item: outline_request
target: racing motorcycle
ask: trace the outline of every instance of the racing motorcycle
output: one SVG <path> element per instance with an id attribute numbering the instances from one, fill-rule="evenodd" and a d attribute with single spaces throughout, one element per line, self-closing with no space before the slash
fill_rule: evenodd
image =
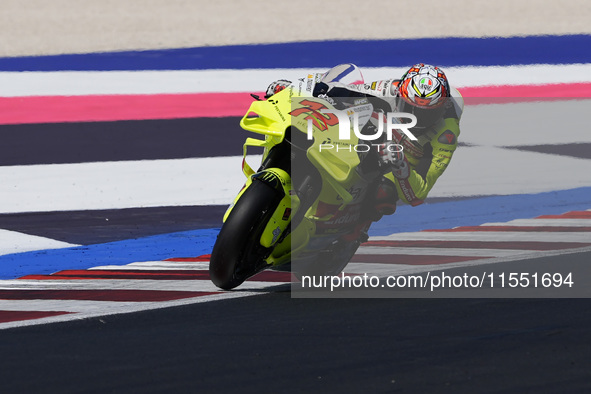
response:
<path id="1" fill-rule="evenodd" d="M 340 130 L 338 119 L 330 111 L 336 109 L 334 101 L 301 94 L 295 87 L 290 86 L 265 100 L 256 98 L 240 122 L 242 129 L 263 135 L 265 139 L 247 138 L 244 146 L 242 166 L 246 182 L 223 217 L 223 224 L 212 251 L 209 268 L 210 278 L 215 285 L 223 289 L 233 289 L 250 277 L 265 269 L 291 271 L 296 277 L 304 275 L 337 275 L 344 269 L 362 242 L 367 241 L 367 231 L 373 219 L 374 197 L 382 174 L 372 165 L 363 164 L 377 162 L 377 154 L 354 133 L 347 135 Z M 345 111 L 362 131 L 375 109 L 367 99 L 358 99 Z M 246 161 L 248 147 L 263 147 L 262 161 L 256 172 Z"/>

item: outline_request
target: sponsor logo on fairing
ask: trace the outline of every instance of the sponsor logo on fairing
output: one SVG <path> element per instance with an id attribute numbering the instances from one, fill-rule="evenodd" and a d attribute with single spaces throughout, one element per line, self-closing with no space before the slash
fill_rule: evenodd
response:
<path id="1" fill-rule="evenodd" d="M 298 108 L 290 113 L 294 117 L 308 112 L 310 114 L 306 117 L 307 125 L 307 140 L 314 140 L 314 127 L 321 131 L 327 130 L 329 126 L 339 125 L 339 141 L 352 141 L 351 130 L 359 140 L 371 142 L 381 138 L 385 131 L 387 141 L 399 140 L 395 137 L 403 134 L 412 141 L 418 140 L 409 130 L 417 125 L 417 119 L 414 114 L 403 112 L 389 112 L 375 119 L 377 126 L 374 134 L 362 134 L 361 131 L 369 120 L 373 111 L 373 106 L 366 101 L 362 102 L 355 102 L 356 105 L 345 110 L 330 109 L 321 103 L 304 99 L 301 103 L 303 107 Z M 358 144 L 336 143 L 327 144 L 323 143 L 319 147 L 320 151 L 333 149 L 337 151 L 344 150 L 359 152 L 368 152 L 373 147 L 379 151 L 385 144 L 362 143 Z M 386 148 L 392 152 L 402 152 L 403 146 L 399 144 L 390 144 Z M 407 123 L 402 123 L 402 120 L 411 120 Z"/>
<path id="2" fill-rule="evenodd" d="M 339 128 L 339 139 L 343 141 L 347 141 L 351 140 L 351 128 L 357 139 L 365 141 L 372 141 L 376 140 L 382 136 L 384 132 L 384 124 L 381 119 L 378 119 L 376 132 L 372 135 L 362 134 L 360 130 L 363 126 L 360 127 L 359 113 L 364 111 L 363 107 L 360 111 L 342 111 L 334 109 L 321 109 L 319 113 L 335 115 L 338 120 Z M 401 130 L 410 140 L 416 141 L 418 139 L 408 130 L 416 125 L 417 119 L 414 114 L 399 112 L 389 112 L 386 116 L 386 137 L 388 141 L 393 141 L 393 130 Z M 367 152 L 374 147 L 379 151 L 384 148 L 383 144 L 372 144 L 363 143 L 359 144 L 349 145 L 345 147 L 338 144 L 322 144 L 318 147 L 320 151 L 325 150 L 336 149 L 336 151 L 346 149 L 357 152 Z M 393 153 L 403 151 L 403 146 L 399 144 L 390 144 L 384 147 Z M 313 119 L 308 119 L 307 138 L 313 140 Z M 398 123 L 401 119 L 410 119 L 410 123 Z M 350 117 L 353 118 L 352 127 Z M 367 106 L 369 107 L 371 112 L 371 106 Z"/>

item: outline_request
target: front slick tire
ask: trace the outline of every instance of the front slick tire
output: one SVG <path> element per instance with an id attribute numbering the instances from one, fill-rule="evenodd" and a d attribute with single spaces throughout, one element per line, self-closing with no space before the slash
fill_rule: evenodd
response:
<path id="1" fill-rule="evenodd" d="M 252 184 L 244 192 L 233 208 L 221 229 L 214 246 L 211 256 L 209 268 L 210 279 L 215 285 L 225 290 L 229 290 L 238 286 L 251 276 L 267 267 L 265 260 L 270 250 L 260 245 L 260 238 L 268 221 L 274 212 L 282 198 L 281 193 L 264 182 L 254 179 Z"/>

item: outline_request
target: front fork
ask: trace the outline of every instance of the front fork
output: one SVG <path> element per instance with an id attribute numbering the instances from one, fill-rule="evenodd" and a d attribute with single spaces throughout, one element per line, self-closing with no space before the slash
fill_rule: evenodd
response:
<path id="1" fill-rule="evenodd" d="M 266 168 L 256 173 L 249 177 L 245 185 L 235 199 L 233 204 L 229 207 L 224 216 L 224 223 L 229 215 L 237 201 L 241 198 L 245 191 L 255 182 L 263 182 L 280 193 L 282 197 L 266 225 L 260 239 L 260 244 L 266 248 L 270 248 L 276 245 L 278 241 L 283 239 L 288 230 L 293 217 L 298 212 L 300 205 L 300 201 L 298 195 L 294 192 L 290 175 L 285 171 L 279 168 Z"/>
<path id="2" fill-rule="evenodd" d="M 260 239 L 260 245 L 272 251 L 266 260 L 270 265 L 280 265 L 288 261 L 292 251 L 306 246 L 310 237 L 315 231 L 315 225 L 304 219 L 306 212 L 312 205 L 318 196 L 322 186 L 322 179 L 318 171 L 306 158 L 305 150 L 294 152 L 291 145 L 284 141 L 269 150 L 257 172 L 247 173 L 247 180 L 242 189 L 224 215 L 224 223 L 229 215 L 234 205 L 253 182 L 263 182 L 278 192 L 282 197 L 267 223 Z M 293 165 L 298 169 L 294 180 L 291 174 Z"/>

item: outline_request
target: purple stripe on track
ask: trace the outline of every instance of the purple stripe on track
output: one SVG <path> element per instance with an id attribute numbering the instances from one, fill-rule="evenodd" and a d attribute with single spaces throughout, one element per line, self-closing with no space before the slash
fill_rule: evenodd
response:
<path id="1" fill-rule="evenodd" d="M 214 206 L 186 206 L 100 210 L 4 214 L 0 215 L 0 228 L 49 238 L 75 244 L 93 244 L 104 243 L 148 236 L 200 229 L 221 227 L 223 215 L 228 206 L 216 205 Z"/>
<path id="2" fill-rule="evenodd" d="M 8 125 L 0 126 L 0 166 L 19 165 L 77 163 L 107 161 L 142 160 L 171 159 L 205 157 L 241 155 L 243 141 L 251 134 L 239 128 L 239 118 L 229 117 L 225 118 L 204 118 L 130 121 Z"/>

